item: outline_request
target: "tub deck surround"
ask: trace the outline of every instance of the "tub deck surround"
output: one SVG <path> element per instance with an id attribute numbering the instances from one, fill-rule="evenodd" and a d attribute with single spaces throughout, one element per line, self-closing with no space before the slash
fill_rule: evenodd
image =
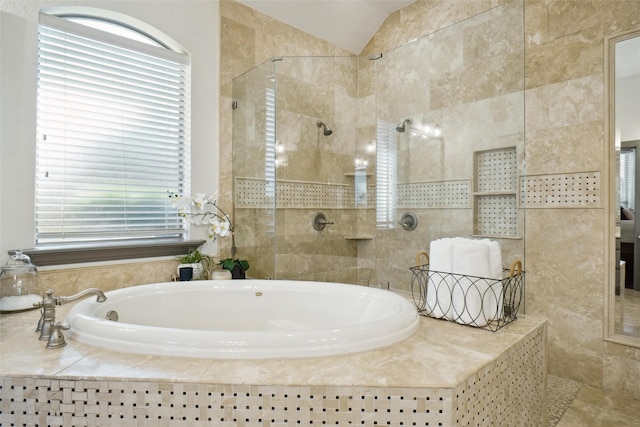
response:
<path id="1" fill-rule="evenodd" d="M 0 375 L 8 376 L 54 377 L 60 379 L 109 379 L 148 380 L 232 384 L 366 386 L 451 388 L 456 385 L 519 341 L 530 332 L 545 323 L 544 319 L 529 314 L 495 333 L 436 319 L 421 317 L 419 330 L 411 337 L 386 348 L 344 355 L 291 359 L 233 360 L 144 355 L 109 350 L 80 343 L 68 337 L 67 346 L 56 350 L 45 349 L 46 342 L 40 341 L 34 331 L 40 315 L 37 311 L 0 316 Z M 57 316 L 61 320 L 75 304 L 58 307 Z"/>
<path id="2" fill-rule="evenodd" d="M 256 426 L 329 424 L 334 425 L 442 425 L 524 425 L 537 427 L 544 424 L 544 395 L 546 364 L 546 320 L 535 316 L 521 318 L 495 333 L 440 320 L 421 317 L 419 330 L 412 336 L 389 347 L 345 355 L 286 359 L 230 360 L 141 355 L 107 350 L 68 339 L 67 346 L 57 350 L 47 350 L 34 331 L 40 313 L 29 312 L 0 316 L 0 399 L 0 422 L 32 422 L 53 425 L 71 425 L 91 417 L 100 425 L 140 425 L 138 417 L 159 423 L 173 417 L 184 425 Z M 71 308 L 71 304 L 59 308 L 58 315 L 61 320 Z M 521 420 L 514 424 L 504 421 L 504 417 Z"/>

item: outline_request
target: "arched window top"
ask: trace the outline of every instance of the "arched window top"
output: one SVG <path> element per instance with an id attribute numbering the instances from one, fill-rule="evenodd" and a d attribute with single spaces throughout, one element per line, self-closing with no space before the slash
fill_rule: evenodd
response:
<path id="1" fill-rule="evenodd" d="M 152 26 L 131 16 L 108 10 L 90 7 L 76 6 L 63 6 L 40 9 L 40 21 L 45 24 L 49 17 L 55 17 L 59 18 L 105 32 L 147 44 L 167 49 L 180 54 L 187 54 L 187 51 L 178 43 L 166 34 Z"/>

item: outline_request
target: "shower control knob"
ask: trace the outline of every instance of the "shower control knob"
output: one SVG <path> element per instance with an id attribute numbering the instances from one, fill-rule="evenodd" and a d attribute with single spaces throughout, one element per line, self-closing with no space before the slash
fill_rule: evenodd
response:
<path id="1" fill-rule="evenodd" d="M 399 223 L 405 231 L 413 231 L 417 227 L 418 221 L 417 217 L 414 213 L 410 212 L 406 212 L 408 213 L 403 214 Z"/>
<path id="2" fill-rule="evenodd" d="M 334 224 L 333 222 L 329 222 L 326 218 L 326 217 L 321 211 L 314 216 L 312 223 L 314 229 L 318 231 L 322 231 L 327 226 L 325 225 L 330 225 Z"/>

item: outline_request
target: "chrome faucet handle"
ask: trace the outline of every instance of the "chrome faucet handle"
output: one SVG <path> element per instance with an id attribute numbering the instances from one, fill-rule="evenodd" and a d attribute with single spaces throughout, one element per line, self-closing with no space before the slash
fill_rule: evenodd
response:
<path id="1" fill-rule="evenodd" d="M 43 313 L 37 327 L 36 332 L 40 332 L 39 340 L 43 341 L 47 341 L 52 333 L 53 325 L 55 322 L 55 306 L 58 305 L 56 299 L 53 295 L 54 291 L 50 289 L 45 292 L 46 295 L 42 301 Z"/>
<path id="2" fill-rule="evenodd" d="M 324 213 L 320 212 L 318 212 L 314 217 L 312 223 L 313 228 L 317 231 L 323 231 L 327 224 L 328 225 L 332 225 L 335 223 L 333 222 L 328 221 Z"/>
<path id="3" fill-rule="evenodd" d="M 66 345 L 66 342 L 62 330 L 67 330 L 71 327 L 66 323 L 56 322 L 52 324 L 51 336 L 49 336 L 48 341 L 46 347 L 48 349 L 53 349 L 60 348 Z"/>
<path id="4" fill-rule="evenodd" d="M 418 224 L 418 219 L 416 215 L 411 212 L 407 212 L 402 215 L 402 216 L 398 224 L 402 226 L 403 229 L 407 231 L 411 231 L 415 230 Z"/>
<path id="5" fill-rule="evenodd" d="M 41 315 L 36 328 L 35 332 L 41 332 L 44 324 L 44 309 L 40 309 Z M 34 305 L 36 305 L 35 303 Z"/>

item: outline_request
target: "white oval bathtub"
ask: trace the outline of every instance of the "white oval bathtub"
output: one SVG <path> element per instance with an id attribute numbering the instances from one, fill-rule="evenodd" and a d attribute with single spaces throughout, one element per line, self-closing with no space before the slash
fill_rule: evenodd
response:
<path id="1" fill-rule="evenodd" d="M 66 334 L 71 338 L 88 344 L 121 351 L 148 354 L 195 357 L 237 359 L 287 357 L 308 357 L 350 353 L 387 346 L 410 336 L 418 329 L 418 312 L 411 303 L 403 297 L 382 289 L 334 283 L 276 280 L 216 280 L 212 281 L 172 282 L 137 286 L 106 292 L 107 301 L 99 304 L 93 297 L 77 303 L 69 312 L 67 320 L 71 328 Z M 107 320 L 107 314 L 112 311 L 118 312 L 118 321 Z"/>

